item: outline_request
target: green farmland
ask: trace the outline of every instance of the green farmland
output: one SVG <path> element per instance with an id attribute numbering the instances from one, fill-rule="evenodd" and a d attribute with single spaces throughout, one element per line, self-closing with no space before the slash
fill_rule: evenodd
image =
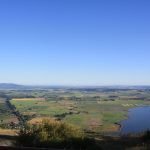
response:
<path id="1" fill-rule="evenodd" d="M 47 94 L 51 97 L 47 98 L 19 98 L 11 100 L 11 104 L 15 106 L 15 107 L 23 116 L 27 118 L 27 122 L 35 118 L 42 118 L 46 117 L 51 118 L 55 118 L 67 122 L 77 125 L 86 130 L 91 131 L 99 132 L 104 131 L 117 131 L 121 127 L 117 124 L 121 121 L 127 118 L 127 112 L 130 108 L 147 105 L 150 105 L 150 101 L 147 98 L 149 97 L 149 93 L 145 93 L 143 92 L 139 93 L 139 91 L 133 90 L 127 91 L 121 91 L 101 92 L 97 92 L 70 91 L 71 92 L 61 91 L 50 92 Z M 140 99 L 140 97 L 144 96 L 146 100 Z"/>

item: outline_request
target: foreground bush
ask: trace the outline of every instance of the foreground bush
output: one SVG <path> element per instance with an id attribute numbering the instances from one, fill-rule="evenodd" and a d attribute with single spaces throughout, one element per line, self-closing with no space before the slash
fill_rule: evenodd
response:
<path id="1" fill-rule="evenodd" d="M 90 146 L 94 145 L 94 140 L 90 140 L 86 138 L 79 128 L 76 127 L 72 125 L 57 121 L 51 120 L 44 120 L 41 124 L 33 125 L 29 124 L 25 125 L 25 127 L 19 131 L 17 139 L 16 138 L 17 143 L 16 144 L 21 146 L 36 147 L 44 147 L 63 148 L 84 149 L 90 149 Z"/>
<path id="2" fill-rule="evenodd" d="M 150 130 L 148 130 L 142 134 L 141 137 L 144 141 L 150 141 Z"/>

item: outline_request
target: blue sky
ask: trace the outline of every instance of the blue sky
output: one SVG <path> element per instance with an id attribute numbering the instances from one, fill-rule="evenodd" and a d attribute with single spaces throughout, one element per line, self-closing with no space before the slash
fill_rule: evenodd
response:
<path id="1" fill-rule="evenodd" d="M 10 82 L 22 84 L 36 84 L 59 85 L 150 85 L 150 17 L 149 19 L 150 11 L 149 7 L 150 5 L 150 0 L 68 0 L 1 0 L 0 5 L 0 82 Z"/>

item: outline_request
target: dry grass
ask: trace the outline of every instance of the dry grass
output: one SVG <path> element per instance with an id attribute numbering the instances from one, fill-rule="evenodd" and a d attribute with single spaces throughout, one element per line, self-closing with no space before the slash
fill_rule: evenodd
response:
<path id="1" fill-rule="evenodd" d="M 33 119 L 27 122 L 30 124 L 40 124 L 44 121 L 43 120 L 55 121 L 55 119 L 54 118 L 46 117 L 38 117 Z"/>
<path id="2" fill-rule="evenodd" d="M 12 122 L 18 124 L 16 123 L 20 123 L 19 122 L 18 118 L 14 117 L 12 117 L 10 118 L 6 119 L 5 118 L 4 123 L 8 123 Z"/>
<path id="3" fill-rule="evenodd" d="M 46 99 L 44 98 L 15 98 L 17 99 L 13 99 L 11 100 L 20 101 L 31 101 L 33 100 L 38 101 L 42 101 L 40 100 L 44 101 Z"/>
<path id="4" fill-rule="evenodd" d="M 13 136 L 17 135 L 17 130 L 5 129 L 0 129 L 0 135 L 8 135 Z"/>
<path id="5" fill-rule="evenodd" d="M 114 124 L 110 126 L 105 129 L 103 129 L 103 132 L 116 132 L 120 130 L 120 126 L 116 124 Z"/>

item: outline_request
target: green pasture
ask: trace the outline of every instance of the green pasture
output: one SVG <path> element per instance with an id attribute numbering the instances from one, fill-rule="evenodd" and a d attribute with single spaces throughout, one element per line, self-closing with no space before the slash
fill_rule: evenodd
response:
<path id="1" fill-rule="evenodd" d="M 118 98 L 111 100 L 110 101 L 109 96 L 113 94 L 117 95 L 116 93 L 112 93 L 108 94 L 104 93 L 91 93 L 91 95 L 88 93 L 77 92 L 68 94 L 68 93 L 61 92 L 60 95 L 65 97 L 64 100 L 60 100 L 58 94 L 56 100 L 49 99 L 45 100 L 41 100 L 31 99 L 23 100 L 12 99 L 11 102 L 21 114 L 30 116 L 34 114 L 38 117 L 46 117 L 52 117 L 61 116 L 63 121 L 65 121 L 79 126 L 84 129 L 90 130 L 101 131 L 106 131 L 108 127 L 110 129 L 115 127 L 113 126 L 117 126 L 116 123 L 118 123 L 123 120 L 127 118 L 128 109 L 139 106 L 150 105 L 150 101 L 138 100 L 122 100 Z M 132 99 L 132 94 L 135 98 L 135 95 L 131 93 L 126 93 L 122 94 L 121 91 L 118 95 L 124 97 L 130 96 Z M 81 98 L 81 100 L 71 100 L 70 101 L 69 96 L 76 96 Z M 93 96 L 100 96 L 101 94 L 102 98 L 100 99 L 93 98 Z"/>

